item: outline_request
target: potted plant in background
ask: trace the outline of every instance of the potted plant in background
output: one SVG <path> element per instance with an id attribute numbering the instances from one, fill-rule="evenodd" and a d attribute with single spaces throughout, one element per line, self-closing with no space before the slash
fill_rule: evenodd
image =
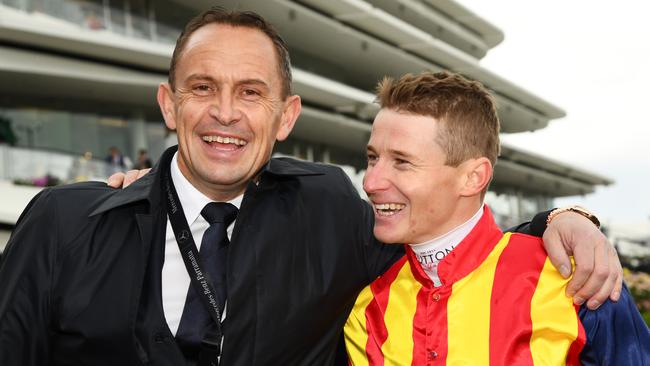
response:
<path id="1" fill-rule="evenodd" d="M 12 128 L 11 121 L 10 119 L 4 116 L 0 116 L 0 144 L 4 143 L 12 146 L 17 142 L 17 138 Z"/>

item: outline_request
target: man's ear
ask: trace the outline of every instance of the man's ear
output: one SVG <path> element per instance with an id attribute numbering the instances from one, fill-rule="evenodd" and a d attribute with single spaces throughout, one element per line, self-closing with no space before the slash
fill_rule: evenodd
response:
<path id="1" fill-rule="evenodd" d="M 176 117 L 174 99 L 174 94 L 169 83 L 161 83 L 158 88 L 157 95 L 157 100 L 166 125 L 170 130 L 176 130 Z"/>
<path id="2" fill-rule="evenodd" d="M 460 191 L 460 195 L 465 197 L 479 195 L 488 185 L 492 179 L 493 169 L 490 160 L 482 156 L 481 158 L 471 159 L 462 163 L 463 175 L 463 183 Z"/>
<path id="3" fill-rule="evenodd" d="M 277 132 L 276 137 L 277 141 L 282 141 L 286 139 L 289 135 L 292 130 L 301 111 L 301 98 L 297 95 L 289 96 L 285 102 L 284 109 L 281 118 L 280 125 Z"/>

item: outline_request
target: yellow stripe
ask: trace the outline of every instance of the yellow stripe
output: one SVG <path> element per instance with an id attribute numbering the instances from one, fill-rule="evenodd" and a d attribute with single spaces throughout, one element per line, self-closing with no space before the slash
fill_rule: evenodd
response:
<path id="1" fill-rule="evenodd" d="M 373 298 L 373 295 L 370 286 L 366 286 L 358 296 L 352 311 L 346 322 L 344 329 L 346 347 L 351 363 L 356 366 L 365 366 L 369 365 L 365 349 L 367 343 L 368 337 L 366 326 L 366 321 L 365 312 L 368 305 Z"/>
<path id="2" fill-rule="evenodd" d="M 481 265 L 470 274 L 453 285 L 452 292 L 447 304 L 448 334 L 448 346 L 447 365 L 489 365 L 490 313 L 491 293 L 496 267 L 500 256 L 509 241 L 510 233 L 506 233 Z"/>
<path id="3" fill-rule="evenodd" d="M 552 265 L 548 258 L 545 263 L 535 292 L 532 298 L 531 307 L 532 333 L 530 345 L 533 360 L 535 365 L 565 365 L 568 351 L 572 342 L 578 337 L 578 318 L 571 298 L 565 295 L 565 289 L 568 279 L 564 279 Z"/>
<path id="4" fill-rule="evenodd" d="M 417 295 L 422 286 L 418 281 L 414 280 L 410 266 L 407 262 L 400 271 L 396 279 L 391 285 L 387 308 L 385 313 L 384 320 L 387 327 L 388 338 L 382 347 L 382 352 L 384 356 L 384 365 L 410 365 L 412 361 L 413 347 L 412 324 L 417 305 Z"/>

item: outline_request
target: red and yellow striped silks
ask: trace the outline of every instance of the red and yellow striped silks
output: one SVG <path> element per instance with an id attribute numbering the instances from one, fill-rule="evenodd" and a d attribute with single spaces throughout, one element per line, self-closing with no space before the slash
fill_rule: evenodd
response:
<path id="1" fill-rule="evenodd" d="M 572 301 L 564 292 L 567 281 L 552 266 L 538 238 L 517 234 L 502 234 L 494 222 L 487 206 L 482 218 L 470 234 L 439 264 L 438 269 L 443 286 L 436 288 L 417 262 L 412 251 L 407 246 L 407 255 L 397 262 L 382 276 L 361 292 L 345 327 L 346 344 L 351 365 L 579 365 L 579 354 L 585 342 L 585 334 Z"/>

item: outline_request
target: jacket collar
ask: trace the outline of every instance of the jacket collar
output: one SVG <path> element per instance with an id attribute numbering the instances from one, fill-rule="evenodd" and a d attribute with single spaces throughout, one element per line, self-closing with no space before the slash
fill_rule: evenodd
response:
<path id="1" fill-rule="evenodd" d="M 152 206 L 161 200 L 162 182 L 169 168 L 174 154 L 177 150 L 177 145 L 167 149 L 162 155 L 158 163 L 154 166 L 150 172 L 127 187 L 123 189 L 118 190 L 89 215 L 93 216 L 118 207 L 141 201 L 148 201 Z M 315 169 L 315 165 L 310 163 L 303 163 L 291 158 L 273 158 L 263 166 L 258 176 L 267 174 L 273 176 L 280 177 L 303 176 L 322 175 L 323 173 Z"/>
<path id="2" fill-rule="evenodd" d="M 320 175 L 324 174 L 316 169 L 316 165 L 312 163 L 301 162 L 297 159 L 282 157 L 284 158 L 273 158 L 261 169 L 261 174 L 266 174 L 266 173 L 277 176 L 302 176 Z"/>
<path id="3" fill-rule="evenodd" d="M 90 216 L 97 215 L 118 207 L 141 201 L 147 201 L 152 206 L 161 201 L 162 183 L 164 177 L 168 172 L 173 155 L 177 150 L 177 145 L 167 149 L 162 155 L 158 162 L 148 174 L 137 180 L 126 188 L 122 189 L 116 189 L 116 192 L 105 201 L 90 214 Z"/>

